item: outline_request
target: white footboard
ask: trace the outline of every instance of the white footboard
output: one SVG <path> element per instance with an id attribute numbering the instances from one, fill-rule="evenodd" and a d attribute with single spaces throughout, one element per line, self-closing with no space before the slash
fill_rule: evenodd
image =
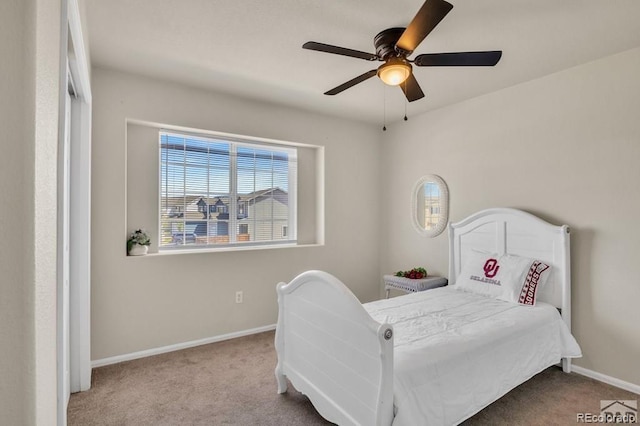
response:
<path id="1" fill-rule="evenodd" d="M 341 282 L 330 274 L 319 271 L 307 271 L 288 283 L 280 283 L 277 287 L 279 314 L 275 340 L 278 362 L 275 371 L 279 393 L 285 393 L 287 386 L 285 377 L 289 379 L 295 388 L 309 397 L 317 411 L 326 419 L 339 425 L 390 425 L 393 418 L 393 331 L 390 325 L 378 323 L 371 318 L 351 291 Z"/>

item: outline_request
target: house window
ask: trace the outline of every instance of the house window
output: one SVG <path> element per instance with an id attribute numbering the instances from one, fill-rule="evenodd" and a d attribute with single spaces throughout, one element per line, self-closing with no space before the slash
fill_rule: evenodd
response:
<path id="1" fill-rule="evenodd" d="M 290 243 L 295 242 L 297 150 L 287 145 L 265 144 L 239 138 L 222 138 L 160 132 L 160 233 L 159 250 L 181 248 L 200 248 L 241 245 L 256 245 Z"/>
<path id="2" fill-rule="evenodd" d="M 434 229 L 440 221 L 441 212 L 440 211 L 440 188 L 436 182 L 426 182 L 423 189 L 424 193 L 423 199 L 424 199 L 425 212 L 424 223 L 424 229 L 429 230 Z"/>

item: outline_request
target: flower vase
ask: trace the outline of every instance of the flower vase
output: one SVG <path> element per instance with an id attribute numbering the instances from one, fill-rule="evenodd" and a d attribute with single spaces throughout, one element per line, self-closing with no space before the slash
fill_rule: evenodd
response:
<path id="1" fill-rule="evenodd" d="M 148 251 L 148 245 L 133 244 L 129 252 L 130 257 L 131 256 L 139 256 L 146 255 Z"/>

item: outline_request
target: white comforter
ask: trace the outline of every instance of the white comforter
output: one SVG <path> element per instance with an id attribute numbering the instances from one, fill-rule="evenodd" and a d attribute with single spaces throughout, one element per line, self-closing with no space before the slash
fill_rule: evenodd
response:
<path id="1" fill-rule="evenodd" d="M 581 357 L 581 350 L 554 307 L 539 301 L 535 307 L 528 307 L 457 290 L 452 286 L 364 304 L 365 308 L 376 321 L 392 324 L 394 328 L 394 395 L 395 411 L 394 426 L 451 425 L 460 423 L 526 380 L 550 366 L 559 362 L 562 357 Z"/>

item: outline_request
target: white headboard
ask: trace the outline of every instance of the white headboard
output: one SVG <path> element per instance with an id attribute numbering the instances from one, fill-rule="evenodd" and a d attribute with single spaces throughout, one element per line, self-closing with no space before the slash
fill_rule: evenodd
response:
<path id="1" fill-rule="evenodd" d="M 551 276 L 539 296 L 539 300 L 549 303 L 561 309 L 562 318 L 570 329 L 571 323 L 571 286 L 570 263 L 570 231 L 567 225 L 555 226 L 529 213 L 520 210 L 508 208 L 494 208 L 478 212 L 458 222 L 449 224 L 449 241 L 450 245 L 449 262 L 449 284 L 455 283 L 468 252 L 472 249 L 500 254 L 508 253 L 543 260 L 552 266 Z"/>

